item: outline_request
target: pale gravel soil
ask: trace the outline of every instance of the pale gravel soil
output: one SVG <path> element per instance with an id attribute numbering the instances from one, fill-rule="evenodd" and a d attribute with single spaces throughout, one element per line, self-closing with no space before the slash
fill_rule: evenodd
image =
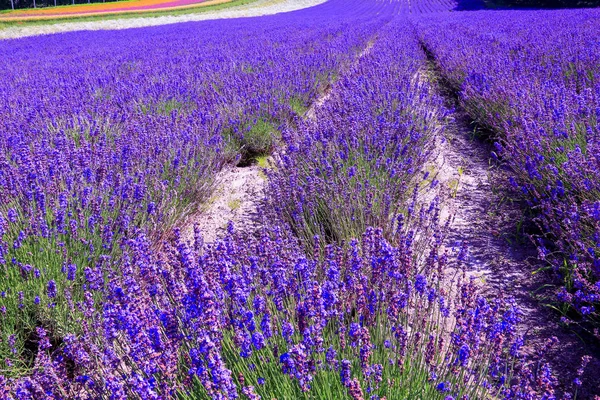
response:
<path id="1" fill-rule="evenodd" d="M 436 138 L 436 158 L 430 167 L 435 173 L 444 194 L 442 216 L 451 220 L 448 236 L 448 246 L 455 248 L 465 241 L 469 248 L 467 263 L 468 274 L 478 281 L 484 292 L 494 297 L 514 298 L 523 312 L 520 330 L 528 344 L 523 351 L 530 354 L 536 349 L 546 349 L 546 357 L 560 383 L 560 390 L 572 391 L 572 383 L 582 356 L 587 354 L 593 357 L 583 378 L 584 386 L 578 394 L 578 399 L 592 399 L 600 393 L 600 352 L 593 338 L 587 337 L 583 342 L 577 334 L 559 325 L 559 316 L 549 308 L 543 305 L 535 295 L 544 285 L 552 282 L 552 278 L 542 273 L 533 273 L 542 266 L 537 259 L 537 252 L 523 230 L 532 229 L 521 225 L 524 205 L 511 198 L 511 194 L 498 183 L 507 181 L 507 172 L 491 158 L 492 147 L 473 136 L 473 126 L 465 113 L 458 109 L 447 123 L 444 133 Z M 546 345 L 547 340 L 554 336 L 559 339 L 559 344 L 549 349 Z M 449 99 L 450 107 L 457 106 Z"/>
<path id="2" fill-rule="evenodd" d="M 104 30 L 114 30 L 163 25 L 184 22 L 261 16 L 293 11 L 314 6 L 325 2 L 327 0 L 259 0 L 250 4 L 214 11 L 193 13 L 180 15 L 168 15 L 153 17 L 110 19 L 95 21 L 68 22 L 44 25 L 35 25 L 19 27 L 12 27 L 0 30 L 0 39 L 6 39 L 73 31 Z"/>
<path id="3" fill-rule="evenodd" d="M 261 169 L 257 164 L 245 168 L 229 166 L 217 174 L 215 190 L 212 197 L 185 221 L 180 235 L 184 241 L 192 242 L 194 238 L 194 228 L 198 229 L 205 243 L 211 243 L 222 237 L 226 231 L 229 222 L 233 223 L 236 231 L 251 232 L 257 225 L 257 207 L 264 194 L 266 176 L 261 173 Z"/>
<path id="4" fill-rule="evenodd" d="M 204 243 L 211 243 L 223 237 L 229 222 L 233 223 L 236 231 L 250 234 L 260 226 L 259 216 L 257 212 L 260 202 L 265 198 L 266 176 L 258 165 L 252 165 L 248 167 L 236 167 L 230 166 L 219 172 L 216 179 L 216 188 L 212 197 L 206 203 L 202 205 L 186 219 L 181 230 L 181 236 L 183 240 L 189 243 L 193 242 L 195 229 L 201 233 Z M 317 124 L 317 110 L 330 100 L 335 91 L 335 85 L 331 84 L 324 88 L 318 97 L 310 106 L 302 117 L 307 121 Z M 360 59 L 367 55 L 373 47 L 375 39 L 367 43 L 365 48 L 345 70 L 350 69 L 358 63 Z M 276 152 L 272 157 L 278 157 Z"/>

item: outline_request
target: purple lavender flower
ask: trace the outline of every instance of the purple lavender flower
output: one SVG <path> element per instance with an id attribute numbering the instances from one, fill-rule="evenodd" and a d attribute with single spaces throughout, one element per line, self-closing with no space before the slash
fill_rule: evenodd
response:
<path id="1" fill-rule="evenodd" d="M 282 334 L 285 339 L 287 342 L 291 342 L 291 339 L 294 333 L 294 329 L 292 325 L 288 322 L 284 322 L 282 326 Z"/>
<path id="2" fill-rule="evenodd" d="M 67 267 L 67 279 L 70 281 L 76 280 L 75 279 L 77 268 L 78 267 L 74 264 L 69 264 Z"/>
<path id="3" fill-rule="evenodd" d="M 272 335 L 272 329 L 271 325 L 270 316 L 269 314 L 264 314 L 261 320 L 260 326 L 265 339 L 269 339 Z"/>
<path id="4" fill-rule="evenodd" d="M 448 392 L 451 390 L 451 384 L 448 382 L 440 382 L 436 387 L 437 390 L 443 393 Z"/>
<path id="5" fill-rule="evenodd" d="M 254 332 L 252 335 L 252 343 L 254 346 L 256 350 L 260 350 L 265 347 L 265 338 L 262 333 L 258 332 Z"/>
<path id="6" fill-rule="evenodd" d="M 341 361 L 341 363 L 340 376 L 342 384 L 347 387 L 349 386 L 351 379 L 351 363 L 349 360 L 345 359 Z"/>
<path id="7" fill-rule="evenodd" d="M 333 346 L 331 346 L 327 349 L 327 353 L 325 355 L 325 359 L 326 361 L 330 366 L 337 367 L 337 354 Z"/>
<path id="8" fill-rule="evenodd" d="M 420 274 L 416 276 L 414 286 L 418 293 L 423 294 L 425 290 L 427 283 L 426 277 Z"/>

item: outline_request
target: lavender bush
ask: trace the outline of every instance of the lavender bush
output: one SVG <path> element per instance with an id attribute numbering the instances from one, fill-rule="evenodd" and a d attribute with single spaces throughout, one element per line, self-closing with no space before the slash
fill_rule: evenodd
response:
<path id="1" fill-rule="evenodd" d="M 316 111 L 315 121 L 309 119 L 301 123 L 297 129 L 285 134 L 286 152 L 268 173 L 269 179 L 268 202 L 276 217 L 288 221 L 298 236 L 310 243 L 314 235 L 320 235 L 327 243 L 359 237 L 369 225 L 381 227 L 388 238 L 395 229 L 395 218 L 400 214 L 405 216 L 412 213 L 416 197 L 427 183 L 434 187 L 435 183 L 420 178 L 425 161 L 431 159 L 433 137 L 441 131 L 446 112 L 442 105 L 442 101 L 422 78 L 425 68 L 425 55 L 419 48 L 416 38 L 406 28 L 407 22 L 403 17 L 391 22 L 377 34 L 375 41 L 365 48 L 359 61 L 341 80 L 324 105 Z"/>
<path id="2" fill-rule="evenodd" d="M 256 239 L 237 235 L 231 226 L 229 236 L 206 249 L 199 238 L 192 248 L 181 242 L 164 263 L 151 251 L 150 242 L 142 236 L 126 242 L 121 274 L 110 273 L 101 312 L 93 305 L 94 292 L 86 291 L 85 300 L 71 311 L 83 311 L 81 336 L 66 335 L 63 349 L 52 352 L 43 328 L 38 330 L 41 346 L 30 378 L 4 380 L 5 390 L 15 391 L 17 398 L 35 398 L 43 393 L 59 398 L 98 398 L 110 391 L 112 398 L 151 398 L 170 397 L 190 386 L 185 397 L 202 398 L 272 397 L 285 398 L 321 397 L 334 398 L 480 398 L 491 395 L 506 398 L 552 398 L 552 378 L 545 367 L 519 362 L 522 342 L 515 332 L 519 309 L 509 302 L 485 300 L 455 264 L 454 274 L 443 273 L 449 268 L 447 256 L 441 254 L 439 245 L 432 248 L 424 273 L 415 275 L 410 235 L 398 231 L 401 248 L 391 246 L 383 239 L 381 230 L 369 229 L 360 241 L 354 240 L 347 247 L 327 246 L 323 251 L 317 241 L 314 252 L 307 257 L 290 234 L 276 227 L 264 230 Z"/>

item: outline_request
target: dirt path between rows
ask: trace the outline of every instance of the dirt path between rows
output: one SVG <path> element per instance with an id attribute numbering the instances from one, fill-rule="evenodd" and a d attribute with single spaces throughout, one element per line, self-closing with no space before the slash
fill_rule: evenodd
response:
<path id="1" fill-rule="evenodd" d="M 474 126 L 466 114 L 460 111 L 455 100 L 442 91 L 448 100 L 448 106 L 457 109 L 442 135 L 436 139 L 437 159 L 432 163 L 445 194 L 444 215 L 451 218 L 449 237 L 449 246 L 458 247 L 465 241 L 469 247 L 468 265 L 470 269 L 469 273 L 479 281 L 485 293 L 497 297 L 513 297 L 523 312 L 521 329 L 527 343 L 525 351 L 531 353 L 533 348 L 547 350 L 546 357 L 560 383 L 559 390 L 572 391 L 574 379 L 582 357 L 587 354 L 593 357 L 583 377 L 584 385 L 579 391 L 577 399 L 591 399 L 600 394 L 600 351 L 590 340 L 585 343 L 573 332 L 559 325 L 559 316 L 534 297 L 534 293 L 547 283 L 549 278 L 543 274 L 533 274 L 540 266 L 535 248 L 523 232 L 523 204 L 513 200 L 499 182 L 506 182 L 507 174 L 492 157 L 492 146 L 474 136 Z M 553 337 L 559 338 L 559 344 L 550 347 L 545 344 Z M 436 72 L 429 71 L 426 76 L 432 77 Z"/>
<path id="2" fill-rule="evenodd" d="M 317 99 L 313 103 L 306 112 L 304 116 L 305 119 L 317 123 L 317 110 L 321 107 L 331 98 L 334 88 L 334 84 L 329 84 Z M 346 68 L 346 72 L 356 66 L 361 59 L 370 53 L 377 39 L 376 36 L 368 41 L 365 47 L 358 55 L 354 62 L 350 64 L 349 68 Z"/>
<path id="3" fill-rule="evenodd" d="M 257 207 L 264 193 L 266 175 L 261 173 L 261 169 L 257 164 L 244 168 L 232 166 L 228 166 L 223 170 L 219 172 L 216 180 L 217 186 L 211 198 L 206 203 L 201 205 L 198 211 L 190 216 L 181 229 L 181 238 L 190 243 L 194 238 L 194 226 L 198 229 L 206 243 L 214 242 L 225 234 L 229 222 L 233 223 L 236 230 L 245 231 L 250 231 L 256 226 Z"/>
<path id="4" fill-rule="evenodd" d="M 195 226 L 202 235 L 205 243 L 211 243 L 222 237 L 226 231 L 229 222 L 233 223 L 235 229 L 241 232 L 250 233 L 259 226 L 258 207 L 265 195 L 266 177 L 259 165 L 251 165 L 244 167 L 229 166 L 218 173 L 216 180 L 216 188 L 213 196 L 185 221 L 181 230 L 181 238 L 189 243 L 193 240 Z M 328 102 L 335 90 L 335 84 L 328 84 L 303 115 L 304 122 L 313 123 L 318 123 L 318 109 Z M 371 51 L 377 39 L 373 38 L 349 65 L 342 69 L 342 73 L 353 68 L 359 61 Z M 277 157 L 276 153 L 271 157 Z"/>

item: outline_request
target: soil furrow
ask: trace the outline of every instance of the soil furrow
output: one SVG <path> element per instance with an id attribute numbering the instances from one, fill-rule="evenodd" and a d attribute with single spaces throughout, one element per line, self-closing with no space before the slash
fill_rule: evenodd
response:
<path id="1" fill-rule="evenodd" d="M 223 236 L 229 223 L 232 222 L 236 229 L 242 232 L 250 233 L 259 225 L 258 210 L 259 204 L 264 196 L 264 192 L 266 184 L 266 176 L 262 172 L 263 167 L 255 164 L 245 167 L 228 166 L 218 173 L 216 180 L 217 184 L 213 196 L 186 220 L 181 229 L 181 238 L 190 243 L 194 237 L 194 226 L 198 229 L 206 243 L 211 243 Z M 317 109 L 327 103 L 335 90 L 335 84 L 329 84 L 312 103 L 301 118 L 317 124 Z M 350 70 L 364 57 L 368 54 L 373 47 L 376 39 L 372 38 L 364 48 L 343 72 Z M 276 153 L 271 157 L 276 157 Z"/>
<path id="2" fill-rule="evenodd" d="M 485 293 L 495 297 L 513 297 L 522 311 L 521 328 L 526 344 L 524 351 L 531 354 L 536 349 L 544 349 L 546 359 L 559 380 L 559 391 L 573 392 L 573 381 L 582 357 L 586 355 L 592 356 L 592 360 L 583 377 L 584 387 L 579 390 L 578 398 L 592 398 L 600 386 L 600 375 L 592 373 L 600 368 L 600 351 L 591 341 L 583 340 L 574 332 L 560 325 L 558 315 L 536 298 L 535 293 L 549 283 L 550 277 L 535 273 L 541 266 L 537 258 L 537 251 L 525 233 L 524 204 L 514 199 L 502 183 L 507 181 L 507 173 L 492 156 L 492 146 L 484 141 L 476 134 L 477 128 L 457 103 L 456 97 L 444 87 L 440 87 L 440 91 L 447 100 L 448 107 L 455 110 L 450 116 L 444 133 L 436 139 L 437 157 L 430 167 L 436 174 L 445 194 L 443 215 L 451 220 L 448 241 L 449 245 L 454 248 L 466 243 L 469 249 L 467 264 L 471 276 L 479 282 Z M 440 81 L 433 66 L 426 75 L 437 85 Z M 559 344 L 547 346 L 554 336 Z"/>

